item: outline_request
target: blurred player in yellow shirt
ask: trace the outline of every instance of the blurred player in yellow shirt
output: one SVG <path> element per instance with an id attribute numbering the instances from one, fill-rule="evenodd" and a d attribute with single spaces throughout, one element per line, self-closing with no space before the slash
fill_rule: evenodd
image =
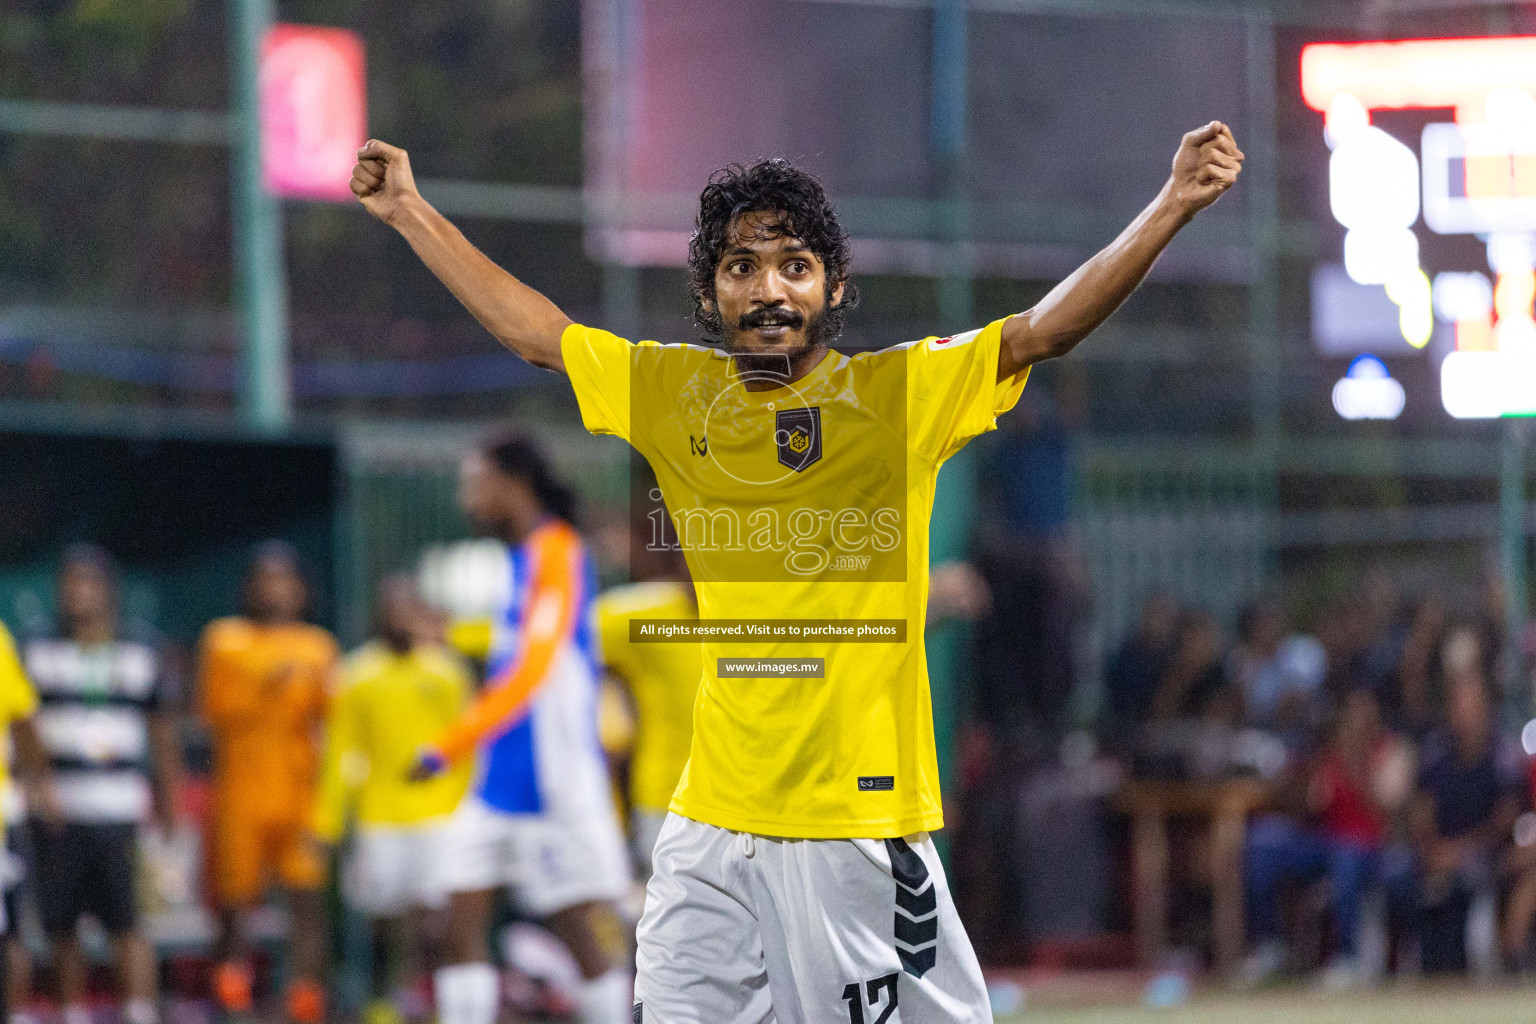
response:
<path id="1" fill-rule="evenodd" d="M 400 1020 L 401 1008 L 389 998 L 396 981 L 439 966 L 447 893 L 438 882 L 437 865 L 444 840 L 443 825 L 467 790 L 470 762 L 421 783 L 406 778 L 418 752 L 454 723 L 466 707 L 473 685 L 466 665 L 434 639 L 431 616 L 410 578 L 402 575 L 387 578 L 380 584 L 378 637 L 348 656 L 334 694 L 328 724 L 316 833 L 323 842 L 338 843 L 351 820 L 355 825 L 352 848 L 342 877 L 349 906 L 373 921 L 373 997 L 364 1019 L 370 1024 Z M 407 931 L 414 932 L 415 943 L 407 944 Z"/>
<path id="2" fill-rule="evenodd" d="M 53 788 L 48 757 L 36 727 L 35 717 L 38 709 L 38 698 L 24 671 L 12 636 L 4 625 L 0 623 L 0 729 L 8 728 L 12 753 L 26 784 L 27 805 L 34 815 L 49 827 L 58 827 L 62 820 L 62 813 Z M 12 1009 L 23 1006 L 30 993 L 30 958 L 16 938 L 7 938 L 0 957 L 0 1006 L 4 1021 L 12 1021 Z M 6 877 L 1 884 L 7 891 L 0 905 L 0 935 L 8 932 L 12 906 L 9 889 L 18 879 Z M 0 757 L 0 796 L 9 786 L 10 757 Z M 0 798 L 0 835 L 9 823 L 4 821 L 4 800 Z"/>
<path id="3" fill-rule="evenodd" d="M 694 703 L 703 674 L 702 654 L 698 643 L 630 643 L 630 619 L 695 619 L 698 611 L 693 585 L 680 550 L 648 550 L 638 542 L 630 548 L 637 582 L 608 590 L 595 602 L 605 670 L 626 689 L 634 706 L 635 734 L 628 767 L 628 793 L 631 843 L 637 866 L 645 878 L 651 876 L 651 852 L 676 787 L 689 758 Z"/>
<path id="4" fill-rule="evenodd" d="M 324 993 L 319 981 L 325 957 L 323 898 L 325 863 L 312 831 L 321 738 L 327 690 L 339 653 L 329 632 L 301 621 L 309 594 L 294 551 L 282 542 L 266 542 L 256 549 L 245 586 L 246 616 L 215 620 L 204 633 L 200 656 L 200 710 L 213 735 L 214 772 L 210 875 L 221 924 L 216 994 L 225 1011 L 246 1012 L 251 1008 L 251 972 L 245 918 L 275 881 L 284 889 L 291 915 L 292 980 L 287 993 L 287 1014 L 296 1024 L 314 1024 L 324 1017 Z"/>

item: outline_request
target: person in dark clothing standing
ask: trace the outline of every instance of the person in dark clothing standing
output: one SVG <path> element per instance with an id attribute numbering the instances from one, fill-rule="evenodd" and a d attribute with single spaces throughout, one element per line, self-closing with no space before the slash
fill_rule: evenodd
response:
<path id="1" fill-rule="evenodd" d="M 1497 733 L 1489 684 L 1483 676 L 1476 640 L 1469 631 L 1452 632 L 1446 650 L 1446 727 L 1428 736 L 1421 753 L 1417 797 L 1410 822 L 1422 870 L 1422 956 L 1425 973 L 1459 972 L 1469 967 L 1465 936 L 1467 918 L 1476 897 L 1492 892 L 1498 860 L 1507 845 L 1524 797 L 1523 757 L 1518 745 Z"/>
<path id="2" fill-rule="evenodd" d="M 153 814 L 166 823 L 172 819 L 172 794 L 179 768 L 171 725 L 161 709 L 166 697 L 160 653 L 154 644 L 123 636 L 119 626 L 117 572 L 111 556 L 96 546 L 78 545 L 65 552 L 58 578 L 59 634 L 27 643 L 24 662 L 39 695 L 38 729 L 51 763 L 61 822 L 35 831 L 39 912 L 57 957 L 59 993 L 65 1024 L 88 1024 L 90 1017 L 85 1001 L 87 965 L 75 936 L 79 917 L 94 916 L 112 938 L 126 1024 L 157 1024 L 155 953 L 139 927 L 134 886 L 138 830 Z"/>

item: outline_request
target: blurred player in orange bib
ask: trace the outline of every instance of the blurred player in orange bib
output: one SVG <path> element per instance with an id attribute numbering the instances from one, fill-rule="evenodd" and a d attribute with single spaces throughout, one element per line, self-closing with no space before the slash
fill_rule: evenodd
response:
<path id="1" fill-rule="evenodd" d="M 311 832 L 328 683 L 337 663 L 338 647 L 329 632 L 301 621 L 309 593 L 294 552 L 285 543 L 269 542 L 257 547 L 245 585 L 246 615 L 210 623 L 202 640 L 200 675 L 201 711 L 214 739 L 214 780 L 210 851 L 210 879 L 221 922 L 216 995 L 225 1011 L 246 1012 L 252 1007 L 252 976 L 245 918 L 275 882 L 285 891 L 291 916 L 292 979 L 287 992 L 287 1015 L 300 1024 L 310 1024 L 323 1018 L 325 999 L 319 980 L 324 954 L 322 889 L 325 879 L 325 862 Z"/>

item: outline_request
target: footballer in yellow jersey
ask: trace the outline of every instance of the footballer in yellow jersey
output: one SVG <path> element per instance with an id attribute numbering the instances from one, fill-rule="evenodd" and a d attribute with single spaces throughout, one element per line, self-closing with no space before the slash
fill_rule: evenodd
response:
<path id="1" fill-rule="evenodd" d="M 398 964 L 412 959 L 399 947 L 404 937 L 403 918 L 416 912 L 442 910 L 447 904 L 447 889 L 438 882 L 446 823 L 468 788 L 468 764 L 424 781 L 415 783 L 407 777 L 419 751 L 462 715 L 474 688 L 468 669 L 456 655 L 440 645 L 421 641 L 426 610 L 410 578 L 399 574 L 382 580 L 378 594 L 378 636 L 348 656 L 340 669 L 328 719 L 315 826 L 316 836 L 326 843 L 338 843 L 351 825 L 352 839 L 343 875 L 343 893 L 349 905 L 373 923 L 375 950 L 372 960 L 374 1001 L 367 1019 L 394 1019 L 388 1004 Z"/>
<path id="2" fill-rule="evenodd" d="M 650 463 L 694 579 L 705 640 L 690 759 L 658 841 L 637 943 L 634 1020 L 665 1022 L 892 1020 L 955 1021 L 991 1021 L 984 983 L 928 834 L 942 819 L 922 633 L 928 581 L 928 529 L 939 467 L 1017 401 L 1031 364 L 1067 353 L 1129 296 L 1179 229 L 1236 181 L 1243 157 L 1228 128 L 1215 121 L 1183 136 L 1163 190 L 1117 239 L 1030 309 L 976 330 L 849 355 L 830 348 L 857 293 L 850 276 L 850 242 L 819 182 L 783 159 L 719 171 L 704 189 L 688 256 L 696 322 L 715 345 L 638 344 L 569 320 L 553 303 L 492 263 L 418 194 L 403 150 L 372 140 L 360 151 L 351 186 L 370 213 L 399 231 L 426 264 L 497 338 L 532 363 L 568 374 L 587 429 L 624 438 Z M 673 635 L 632 620 L 632 638 Z M 467 1013 L 444 1024 L 487 1024 Z"/>
<path id="3" fill-rule="evenodd" d="M 0 622 L 0 726 L 15 738 L 14 745 L 18 747 L 16 760 L 23 761 L 34 776 L 33 782 L 41 781 L 48 794 L 47 801 L 53 802 L 46 752 L 42 750 L 34 719 L 39 707 L 38 695 L 26 675 L 11 632 Z M 10 765 L 13 757 L 0 758 L 0 832 L 5 827 L 4 808 L 9 801 L 4 791 L 10 787 Z M 57 817 L 56 807 L 52 816 Z"/>

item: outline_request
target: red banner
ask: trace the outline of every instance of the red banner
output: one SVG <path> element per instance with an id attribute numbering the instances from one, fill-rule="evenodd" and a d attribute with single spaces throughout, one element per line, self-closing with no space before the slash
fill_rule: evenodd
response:
<path id="1" fill-rule="evenodd" d="M 366 140 L 366 89 L 364 49 L 360 36 L 347 30 L 287 24 L 273 25 L 263 42 L 259 72 L 260 120 L 263 180 L 266 187 L 278 196 L 339 200 L 352 199 L 348 185 L 357 150 Z"/>

